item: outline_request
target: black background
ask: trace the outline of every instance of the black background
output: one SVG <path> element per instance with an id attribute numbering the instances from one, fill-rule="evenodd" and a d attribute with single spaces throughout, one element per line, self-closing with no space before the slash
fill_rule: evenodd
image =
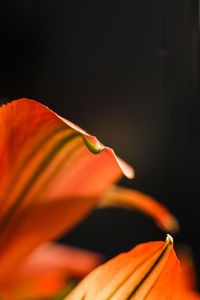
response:
<path id="1" fill-rule="evenodd" d="M 174 242 L 189 244 L 193 249 L 197 267 L 200 270 L 199 239 L 200 232 L 199 219 L 199 145 L 198 110 L 199 48 L 198 1 L 193 0 L 115 1 L 91 1 L 1 0 L 0 6 L 0 96 L 3 101 L 25 97 L 40 101 L 61 115 L 74 122 L 98 137 L 105 144 L 113 147 L 120 156 L 135 167 L 136 177 L 132 182 L 126 179 L 121 180 L 122 185 L 138 189 L 153 196 L 166 205 L 179 218 L 181 229 Z M 128 249 L 140 242 L 152 240 L 164 239 L 165 235 L 146 217 L 142 215 L 117 209 L 106 209 L 93 212 L 86 220 L 63 239 L 70 244 L 96 250 L 111 256 Z"/>

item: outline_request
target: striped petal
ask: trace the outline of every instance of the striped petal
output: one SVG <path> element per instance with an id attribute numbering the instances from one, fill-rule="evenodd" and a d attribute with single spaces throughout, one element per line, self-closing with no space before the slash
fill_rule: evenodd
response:
<path id="1" fill-rule="evenodd" d="M 139 245 L 129 252 L 120 255 L 99 267 L 87 276 L 65 299 L 70 300 L 130 300 L 171 300 L 177 286 L 177 282 L 179 274 L 179 263 L 173 249 L 173 241 L 171 237 L 167 236 L 166 242 L 152 242 Z"/>
<path id="2" fill-rule="evenodd" d="M 124 174 L 130 178 L 134 176 L 132 168 L 115 155 L 112 149 L 104 146 L 95 138 L 70 122 L 60 117 L 43 105 L 35 101 L 25 99 L 21 99 L 0 107 L 0 163 L 1 167 L 0 178 L 0 203 L 1 207 L 0 228 L 0 259 L 1 263 L 0 280 L 9 274 L 10 270 L 20 263 L 33 249 L 42 243 L 56 237 L 63 232 L 69 229 L 84 216 L 95 204 L 98 198 L 117 180 Z"/>
<path id="3" fill-rule="evenodd" d="M 115 186 L 106 192 L 100 200 L 99 207 L 118 206 L 124 208 L 126 208 L 138 210 L 150 216 L 157 224 L 162 229 L 166 231 L 174 232 L 178 231 L 179 227 L 178 223 L 176 219 L 166 208 L 151 197 L 142 193 L 138 191 L 119 187 Z"/>

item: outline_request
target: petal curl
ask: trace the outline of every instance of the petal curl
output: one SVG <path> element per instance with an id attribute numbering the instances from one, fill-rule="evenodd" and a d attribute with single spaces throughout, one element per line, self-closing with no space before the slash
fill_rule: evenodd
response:
<path id="1" fill-rule="evenodd" d="M 157 224 L 160 228 L 166 231 L 171 232 L 177 232 L 179 228 L 178 222 L 175 217 L 175 216 L 170 213 L 163 205 L 158 202 L 153 198 L 147 195 L 136 190 L 123 188 L 121 187 L 115 186 L 107 191 L 99 201 L 99 207 L 107 207 L 112 206 L 133 209 L 138 210 L 150 216 Z"/>
<path id="2" fill-rule="evenodd" d="M 43 105 L 35 101 L 26 99 L 20 99 L 0 107 L 0 163 L 1 167 L 0 178 L 0 203 L 1 207 L 0 224 L 0 258 L 1 262 L 0 279 L 9 276 L 10 269 L 16 266 L 36 247 L 42 243 L 54 238 L 70 228 L 84 217 L 94 206 L 98 198 L 116 181 L 125 173 L 128 177 L 133 177 L 133 169 L 115 155 L 112 149 L 104 146 L 94 137 L 70 122 L 59 116 Z"/>

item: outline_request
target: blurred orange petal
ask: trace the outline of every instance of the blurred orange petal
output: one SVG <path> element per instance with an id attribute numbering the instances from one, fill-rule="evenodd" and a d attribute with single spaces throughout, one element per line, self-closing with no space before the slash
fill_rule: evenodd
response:
<path id="1" fill-rule="evenodd" d="M 20 272 L 23 276 L 36 275 L 44 273 L 57 272 L 65 273 L 71 277 L 79 278 L 83 277 L 93 269 L 98 266 L 102 259 L 100 255 L 88 250 L 85 250 L 69 246 L 53 243 L 48 243 L 43 245 L 38 248 L 30 255 L 21 268 Z"/>
<path id="2" fill-rule="evenodd" d="M 197 292 L 185 289 L 181 289 L 183 290 L 178 291 L 174 297 L 173 296 L 173 300 L 200 300 L 200 294 L 197 293 Z"/>
<path id="3" fill-rule="evenodd" d="M 95 138 L 70 122 L 62 118 L 43 105 L 35 101 L 26 99 L 20 99 L 0 107 L 0 163 L 1 167 L 0 180 L 0 203 L 1 207 L 0 230 L 0 259 L 1 263 L 0 280 L 10 275 L 10 270 L 16 266 L 36 247 L 42 243 L 56 237 L 67 230 L 87 214 L 95 204 L 98 198 L 117 180 L 121 177 L 123 173 L 129 177 L 134 177 L 133 169 L 115 155 L 112 149 L 104 146 Z"/>
<path id="4" fill-rule="evenodd" d="M 172 239 L 169 235 L 165 242 L 151 242 L 139 245 L 132 250 L 126 253 L 120 255 L 99 267 L 87 276 L 65 299 L 68 300 L 103 300 L 107 299 L 112 300 L 126 300 L 131 299 L 144 300 L 171 300 L 177 286 L 177 282 L 179 275 L 179 263 L 174 252 Z"/>
<path id="5" fill-rule="evenodd" d="M 142 193 L 138 191 L 119 187 L 115 186 L 104 194 L 99 203 L 100 208 L 101 207 L 114 206 L 118 206 L 124 208 L 128 208 L 138 210 L 148 215 L 153 218 L 156 223 L 163 229 L 166 231 L 174 232 L 178 231 L 179 227 L 178 223 L 175 217 L 161 204 L 151 197 Z"/>
<path id="6" fill-rule="evenodd" d="M 45 297 L 52 297 L 62 289 L 66 284 L 68 279 L 73 278 L 79 279 L 83 277 L 92 270 L 99 265 L 102 259 L 101 256 L 90 251 L 80 249 L 53 243 L 48 243 L 36 249 L 24 263 L 11 283 L 7 287 L 4 292 L 8 299 L 11 294 L 15 300 L 29 299 Z"/>
<path id="7" fill-rule="evenodd" d="M 180 285 L 182 288 L 191 289 L 196 289 L 197 284 L 196 279 L 196 275 L 193 258 L 191 249 L 187 246 L 179 246 L 177 249 L 177 255 L 181 263 L 181 276 Z"/>
<path id="8" fill-rule="evenodd" d="M 177 254 L 181 263 L 181 274 L 178 288 L 173 300 L 200 300 L 200 294 L 195 291 L 196 289 L 196 277 L 193 259 L 190 247 L 182 246 L 177 250 Z"/>

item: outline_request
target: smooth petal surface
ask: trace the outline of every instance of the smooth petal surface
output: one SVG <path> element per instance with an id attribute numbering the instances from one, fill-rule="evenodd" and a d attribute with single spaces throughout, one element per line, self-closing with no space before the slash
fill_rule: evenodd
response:
<path id="1" fill-rule="evenodd" d="M 172 238 L 168 235 L 166 242 L 151 242 L 139 245 L 132 250 L 126 253 L 120 255 L 99 267 L 91 273 L 71 292 L 69 296 L 64 299 L 68 300 L 125 300 L 161 300 L 171 300 L 177 286 L 177 282 L 179 275 L 179 263 L 174 252 Z"/>
<path id="2" fill-rule="evenodd" d="M 102 260 L 102 256 L 89 250 L 85 250 L 69 246 L 53 243 L 48 243 L 41 246 L 34 251 L 29 257 L 23 265 L 20 271 L 21 275 L 29 275 L 53 272 L 57 270 L 61 272 L 65 272 L 72 277 L 80 278 L 83 277 L 92 270 L 99 265 Z"/>
<path id="3" fill-rule="evenodd" d="M 116 206 L 120 206 L 118 207 L 133 209 L 138 210 L 148 215 L 153 218 L 156 223 L 163 229 L 166 231 L 175 232 L 179 229 L 178 223 L 175 217 L 161 204 L 151 197 L 142 193 L 138 191 L 119 187 L 115 186 L 105 193 L 99 202 L 99 207 Z"/>
<path id="4" fill-rule="evenodd" d="M 192 252 L 189 246 L 179 246 L 177 250 L 177 255 L 181 263 L 181 269 L 180 288 L 194 290 L 197 288 L 197 284 L 195 268 L 193 258 Z"/>
<path id="5" fill-rule="evenodd" d="M 15 274 L 15 279 L 9 284 L 4 292 L 6 299 L 10 299 L 11 295 L 14 300 L 31 299 L 56 296 L 54 295 L 66 286 L 68 279 L 79 279 L 83 277 L 93 269 L 99 265 L 102 259 L 101 256 L 90 251 L 80 249 L 53 243 L 48 243 L 36 249 L 25 262 L 17 274 Z"/>
<path id="6" fill-rule="evenodd" d="M 0 109 L 0 203 L 1 207 L 0 228 L 0 258 L 1 264 L 0 281 L 9 276 L 11 269 L 18 265 L 36 247 L 42 243 L 56 237 L 60 234 L 69 229 L 77 222 L 82 219 L 95 204 L 98 198 L 117 180 L 124 174 L 133 178 L 133 169 L 115 155 L 112 149 L 103 146 L 97 139 L 70 122 L 60 117 L 43 105 L 35 101 L 22 99 L 4 105 Z"/>
<path id="7" fill-rule="evenodd" d="M 181 263 L 181 274 L 178 288 L 173 300 L 200 300 L 200 294 L 196 291 L 197 285 L 196 278 L 196 274 L 194 266 L 194 264 L 191 251 L 189 247 L 180 247 L 177 252 L 179 258 Z"/>
<path id="8" fill-rule="evenodd" d="M 179 290 L 176 294 L 174 298 L 173 296 L 173 300 L 200 300 L 200 294 L 197 293 L 197 292 L 190 290 L 184 289 L 186 290 L 182 289 L 184 290 Z"/>

